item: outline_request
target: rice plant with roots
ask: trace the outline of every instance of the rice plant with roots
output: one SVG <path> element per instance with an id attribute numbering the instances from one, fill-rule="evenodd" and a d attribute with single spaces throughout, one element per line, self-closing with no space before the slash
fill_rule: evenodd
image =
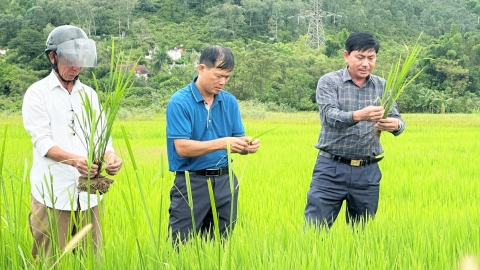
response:
<path id="1" fill-rule="evenodd" d="M 88 164 L 90 168 L 94 164 L 98 166 L 98 174 L 92 177 L 88 175 L 80 177 L 78 189 L 94 194 L 98 191 L 101 194 L 106 193 L 113 180 L 106 177 L 102 174 L 105 169 L 105 165 L 108 158 L 106 155 L 108 145 L 109 145 L 114 122 L 124 96 L 133 86 L 131 79 L 134 74 L 136 63 L 130 60 L 130 56 L 126 57 L 122 50 L 115 58 L 115 45 L 112 38 L 109 85 L 105 91 L 105 98 L 103 103 L 99 106 L 94 106 L 86 92 L 81 93 L 81 96 L 83 108 L 82 115 L 74 115 L 80 124 L 80 134 L 86 142 L 84 146 L 88 151 Z M 97 93 L 100 93 L 100 88 L 97 80 L 95 74 L 93 74 L 94 84 Z"/>

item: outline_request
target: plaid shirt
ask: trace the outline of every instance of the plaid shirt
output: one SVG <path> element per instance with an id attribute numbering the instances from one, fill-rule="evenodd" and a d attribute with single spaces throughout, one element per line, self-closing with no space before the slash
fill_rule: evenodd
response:
<path id="1" fill-rule="evenodd" d="M 316 98 L 320 113 L 321 127 L 318 142 L 314 147 L 335 155 L 353 159 L 370 158 L 382 154 L 383 150 L 379 139 L 375 137 L 375 133 L 374 122 L 361 121 L 356 123 L 353 119 L 353 112 L 364 108 L 371 105 L 379 106 L 380 104 L 377 98 L 381 97 L 385 84 L 385 80 L 378 76 L 371 74 L 362 87 L 358 87 L 352 80 L 347 68 L 326 74 L 319 79 L 316 92 Z M 391 133 L 396 136 L 402 133 L 405 128 L 405 123 L 395 106 L 389 113 L 388 117 L 393 117 L 399 119 L 400 129 Z"/>

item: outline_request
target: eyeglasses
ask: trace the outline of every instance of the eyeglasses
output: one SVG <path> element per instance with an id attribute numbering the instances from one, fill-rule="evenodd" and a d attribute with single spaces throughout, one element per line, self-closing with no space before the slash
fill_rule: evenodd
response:
<path id="1" fill-rule="evenodd" d="M 73 110 L 74 109 L 72 109 L 67 112 L 67 120 L 69 128 L 71 132 L 71 134 L 75 136 L 75 114 Z"/>

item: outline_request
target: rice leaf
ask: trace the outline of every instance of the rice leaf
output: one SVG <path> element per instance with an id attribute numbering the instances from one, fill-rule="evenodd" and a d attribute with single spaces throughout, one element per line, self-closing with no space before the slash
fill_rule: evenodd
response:
<path id="1" fill-rule="evenodd" d="M 396 102 L 403 92 L 407 86 L 411 83 L 423 72 L 424 68 L 423 68 L 412 76 L 409 77 L 410 71 L 415 63 L 421 51 L 422 47 L 417 43 L 412 49 L 403 62 L 401 54 L 398 59 L 391 67 L 387 77 L 386 82 L 385 88 L 380 99 L 381 105 L 385 108 L 385 112 L 382 118 L 386 118 L 391 110 L 392 110 Z"/>
<path id="2" fill-rule="evenodd" d="M 279 126 L 275 127 L 271 129 L 264 131 L 257 135 L 251 138 L 247 143 L 249 144 L 253 142 L 253 141 L 257 139 L 261 136 L 270 132 L 277 128 L 279 128 L 277 127 Z"/>

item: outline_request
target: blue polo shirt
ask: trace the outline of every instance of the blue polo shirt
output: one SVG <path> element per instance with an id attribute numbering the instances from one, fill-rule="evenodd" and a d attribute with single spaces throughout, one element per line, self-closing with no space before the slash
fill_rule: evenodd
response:
<path id="1" fill-rule="evenodd" d="M 245 132 L 236 98 L 231 94 L 223 90 L 214 97 L 214 101 L 209 110 L 205 106 L 204 100 L 195 84 L 196 78 L 194 78 L 190 84 L 174 93 L 171 98 L 167 106 L 166 115 L 167 152 L 170 171 L 193 171 L 219 167 L 225 167 L 228 163 L 226 150 L 219 150 L 200 157 L 192 158 L 181 158 L 176 151 L 174 143 L 174 139 L 186 139 L 200 141 L 207 141 L 225 137 L 238 137 L 245 136 Z"/>

